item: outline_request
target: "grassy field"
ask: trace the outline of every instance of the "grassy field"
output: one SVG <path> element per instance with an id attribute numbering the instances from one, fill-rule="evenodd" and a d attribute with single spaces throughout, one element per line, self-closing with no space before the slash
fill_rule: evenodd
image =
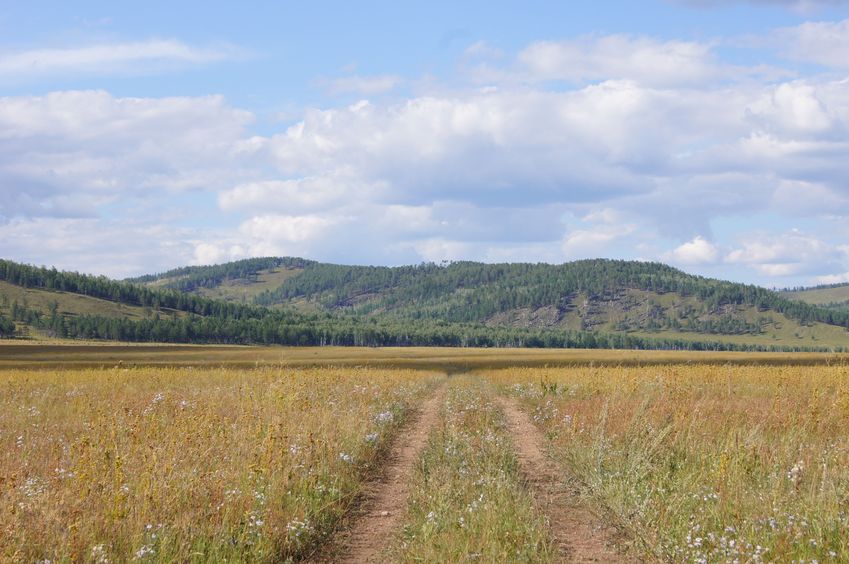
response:
<path id="1" fill-rule="evenodd" d="M 816 288 L 807 290 L 782 292 L 783 295 L 791 299 L 795 299 L 817 305 L 823 305 L 849 302 L 849 285 L 826 288 Z"/>
<path id="2" fill-rule="evenodd" d="M 277 560 L 307 554 L 339 523 L 389 438 L 418 399 L 440 376 L 416 372 L 355 369 L 281 370 L 114 369 L 43 372 L 0 371 L 0 556 L 1 561 L 166 561 Z"/>
<path id="3" fill-rule="evenodd" d="M 813 353 L 768 353 L 575 349 L 514 349 L 393 347 L 379 348 L 357 347 L 313 347 L 181 345 L 99 342 L 0 340 L 0 368 L 57 368 L 129 366 L 220 366 L 241 367 L 272 366 L 366 366 L 434 369 L 449 372 L 460 372 L 475 369 L 520 366 L 552 367 L 557 366 L 596 365 L 615 366 L 696 363 L 700 364 L 819 365 L 837 364 L 849 360 L 849 354 Z"/>
<path id="4" fill-rule="evenodd" d="M 418 428 L 421 405 L 430 403 L 431 423 L 420 428 L 421 442 L 399 480 L 406 485 L 392 510 L 399 522 L 381 552 L 395 561 L 556 561 L 561 554 L 549 525 L 556 520 L 551 508 L 537 497 L 573 496 L 567 507 L 586 507 L 615 530 L 636 561 L 849 561 L 849 367 L 844 356 L 829 355 L 458 349 L 332 349 L 4 344 L 0 350 L 0 420 L 0 561 L 276 561 L 301 558 L 327 549 L 355 517 L 364 492 L 382 488 L 381 468 Z M 517 463 L 523 440 L 504 413 L 524 413 L 553 480 L 528 482 L 535 474 L 527 456 Z"/>
<path id="5" fill-rule="evenodd" d="M 847 561 L 849 554 L 849 474 L 849 368 L 691 366 L 631 368 L 511 369 L 486 373 L 486 377 L 522 401 L 542 431 L 549 437 L 551 454 L 583 485 L 583 492 L 640 542 L 645 553 L 666 561 L 722 562 L 799 561 Z"/>

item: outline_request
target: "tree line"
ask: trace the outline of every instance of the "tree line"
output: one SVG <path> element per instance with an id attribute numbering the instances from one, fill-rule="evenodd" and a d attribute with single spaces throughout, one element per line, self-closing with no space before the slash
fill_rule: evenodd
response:
<path id="1" fill-rule="evenodd" d="M 843 348 L 744 344 L 665 338 L 648 338 L 629 334 L 566 330 L 534 330 L 445 323 L 382 323 L 375 320 L 365 321 L 355 317 L 305 316 L 294 317 L 272 312 L 264 318 L 170 317 L 155 317 L 139 320 L 89 315 L 63 316 L 53 312 L 47 314 L 13 304 L 14 318 L 61 338 L 176 343 L 308 346 L 417 346 L 505 348 L 514 347 L 718 351 L 817 352 L 845 352 Z"/>

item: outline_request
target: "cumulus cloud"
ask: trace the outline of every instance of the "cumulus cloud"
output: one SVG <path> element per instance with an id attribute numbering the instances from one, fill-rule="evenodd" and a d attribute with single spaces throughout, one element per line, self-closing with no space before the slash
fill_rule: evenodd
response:
<path id="1" fill-rule="evenodd" d="M 36 218 L 17 218 L 0 224 L 0 257 L 68 270 L 100 274 L 121 278 L 139 274 L 139 266 L 143 265 L 154 271 L 191 263 L 194 245 L 209 234 L 183 227 L 162 225 L 126 217 L 116 220 L 96 218 L 63 218 L 40 217 Z"/>
<path id="2" fill-rule="evenodd" d="M 838 22 L 807 22 L 795 27 L 777 30 L 773 35 L 773 40 L 786 56 L 792 59 L 819 64 L 825 66 L 843 70 L 849 69 L 849 19 Z"/>
<path id="3" fill-rule="evenodd" d="M 248 174 L 253 152 L 246 148 L 244 130 L 254 117 L 248 112 L 228 107 L 221 97 L 143 99 L 137 98 L 116 98 L 104 91 L 67 91 L 32 97 L 0 97 L 0 217 L 92 214 L 98 208 L 123 198 L 151 200 L 157 190 L 212 189 L 226 185 L 234 179 Z"/>
<path id="4" fill-rule="evenodd" d="M 789 219 L 815 222 L 828 214 L 846 213 L 849 196 L 849 82 L 816 76 L 776 80 L 725 80 L 739 71 L 719 60 L 711 44 L 621 36 L 608 36 L 533 43 L 510 60 L 479 44 L 464 59 L 487 59 L 504 78 L 490 89 L 468 84 L 403 98 L 380 99 L 308 109 L 291 125 L 271 135 L 251 135 L 252 114 L 229 105 L 220 97 L 120 98 L 98 90 L 0 98 L 0 225 L 19 227 L 1 250 L 11 257 L 47 262 L 58 253 L 27 243 L 23 235 L 42 228 L 48 241 L 61 241 L 75 225 L 105 234 L 105 241 L 80 240 L 93 249 L 119 248 L 127 237 L 152 239 L 149 245 L 128 245 L 137 271 L 261 255 L 299 255 L 340 262 L 397 263 L 450 259 L 554 261 L 597 256 L 641 257 L 691 267 L 728 267 L 753 273 L 754 280 L 823 276 L 849 268 L 827 229 L 787 232 Z M 771 217 L 769 230 L 750 234 L 749 217 Z M 717 222 L 724 223 L 722 241 L 740 240 L 723 251 L 712 240 Z M 92 254 L 72 246 L 69 255 L 102 269 Z M 123 218 L 133 220 L 124 236 L 117 227 Z M 192 225 L 191 229 L 154 229 L 162 225 Z M 575 82 L 552 86 L 548 80 Z M 684 242 L 670 250 L 667 241 Z"/>
<path id="5" fill-rule="evenodd" d="M 756 233 L 743 240 L 741 247 L 731 251 L 726 258 L 728 263 L 743 264 L 756 268 L 762 275 L 778 277 L 800 274 L 817 274 L 836 265 L 841 257 L 839 250 L 816 237 L 794 229 L 789 232 L 779 234 L 769 233 Z"/>
<path id="6" fill-rule="evenodd" d="M 701 236 L 697 236 L 690 241 L 684 243 L 668 253 L 664 255 L 664 259 L 680 265 L 700 265 L 713 264 L 719 259 L 720 253 L 719 248 L 715 245 Z"/>
<path id="7" fill-rule="evenodd" d="M 176 65 L 193 65 L 204 64 L 244 56 L 241 51 L 232 46 L 206 47 L 192 46 L 173 39 L 152 39 L 146 41 L 90 45 L 81 47 L 39 49 L 0 54 L 0 79 L 18 79 L 60 74 L 101 74 L 118 72 L 135 74 Z"/>

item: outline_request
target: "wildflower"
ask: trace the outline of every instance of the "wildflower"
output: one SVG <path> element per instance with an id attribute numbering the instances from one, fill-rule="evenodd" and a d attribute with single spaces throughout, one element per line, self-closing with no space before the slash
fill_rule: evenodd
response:
<path id="1" fill-rule="evenodd" d="M 787 479 L 792 482 L 794 486 L 798 486 L 798 485 L 801 480 L 804 469 L 804 461 L 798 461 L 787 473 Z"/>
<path id="2" fill-rule="evenodd" d="M 134 560 L 141 560 L 146 558 L 155 554 L 155 549 L 150 545 L 142 545 L 134 554 Z"/>
<path id="3" fill-rule="evenodd" d="M 286 528 L 290 539 L 299 545 L 304 541 L 303 537 L 307 536 L 312 532 L 313 528 L 308 519 L 303 520 L 305 521 L 294 520 L 287 523 Z"/>
<path id="4" fill-rule="evenodd" d="M 378 439 L 379 435 L 376 433 L 368 433 L 364 438 L 365 442 L 370 443 L 370 444 L 375 443 Z"/>
<path id="5" fill-rule="evenodd" d="M 100 544 L 92 546 L 90 555 L 92 561 L 98 564 L 107 564 L 109 561 L 106 551 L 105 545 Z"/>
<path id="6" fill-rule="evenodd" d="M 350 464 L 354 462 L 354 458 L 352 455 L 343 452 L 339 454 L 340 461 L 341 460 L 346 463 Z"/>
<path id="7" fill-rule="evenodd" d="M 21 488 L 25 496 L 29 498 L 37 496 L 44 493 L 45 489 L 44 485 L 36 478 L 30 476 L 24 483 Z"/>
<path id="8" fill-rule="evenodd" d="M 374 419 L 377 424 L 384 424 L 393 422 L 395 416 L 389 411 L 384 411 L 376 415 Z"/>

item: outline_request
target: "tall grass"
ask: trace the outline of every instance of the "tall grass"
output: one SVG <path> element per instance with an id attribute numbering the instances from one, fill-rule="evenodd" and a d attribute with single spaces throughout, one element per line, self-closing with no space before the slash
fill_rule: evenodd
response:
<path id="1" fill-rule="evenodd" d="M 607 507 L 642 544 L 647 554 L 674 561 L 718 562 L 731 561 L 849 561 L 849 370 L 845 367 L 780 367 L 680 366 L 633 368 L 516 369 L 490 372 L 489 377 L 520 398 L 550 439 L 553 453 L 584 482 L 586 493 Z"/>
<path id="2" fill-rule="evenodd" d="M 151 561 L 230 560 L 277 561 L 306 554 L 333 528 L 350 503 L 378 456 L 411 407 L 438 376 L 432 374 L 366 369 L 159 369 L 146 368 L 46 372 L 0 371 L 0 561 Z"/>
<path id="3" fill-rule="evenodd" d="M 544 519 L 535 511 L 531 496 L 523 486 L 503 417 L 494 404 L 485 388 L 472 378 L 455 378 L 448 391 L 440 425 L 431 436 L 415 475 L 407 523 L 402 540 L 394 555 L 399 561 L 422 562 L 458 562 L 472 560 L 487 562 L 510 562 L 514 561 L 543 562 L 553 560 L 553 550 L 547 538 Z"/>

